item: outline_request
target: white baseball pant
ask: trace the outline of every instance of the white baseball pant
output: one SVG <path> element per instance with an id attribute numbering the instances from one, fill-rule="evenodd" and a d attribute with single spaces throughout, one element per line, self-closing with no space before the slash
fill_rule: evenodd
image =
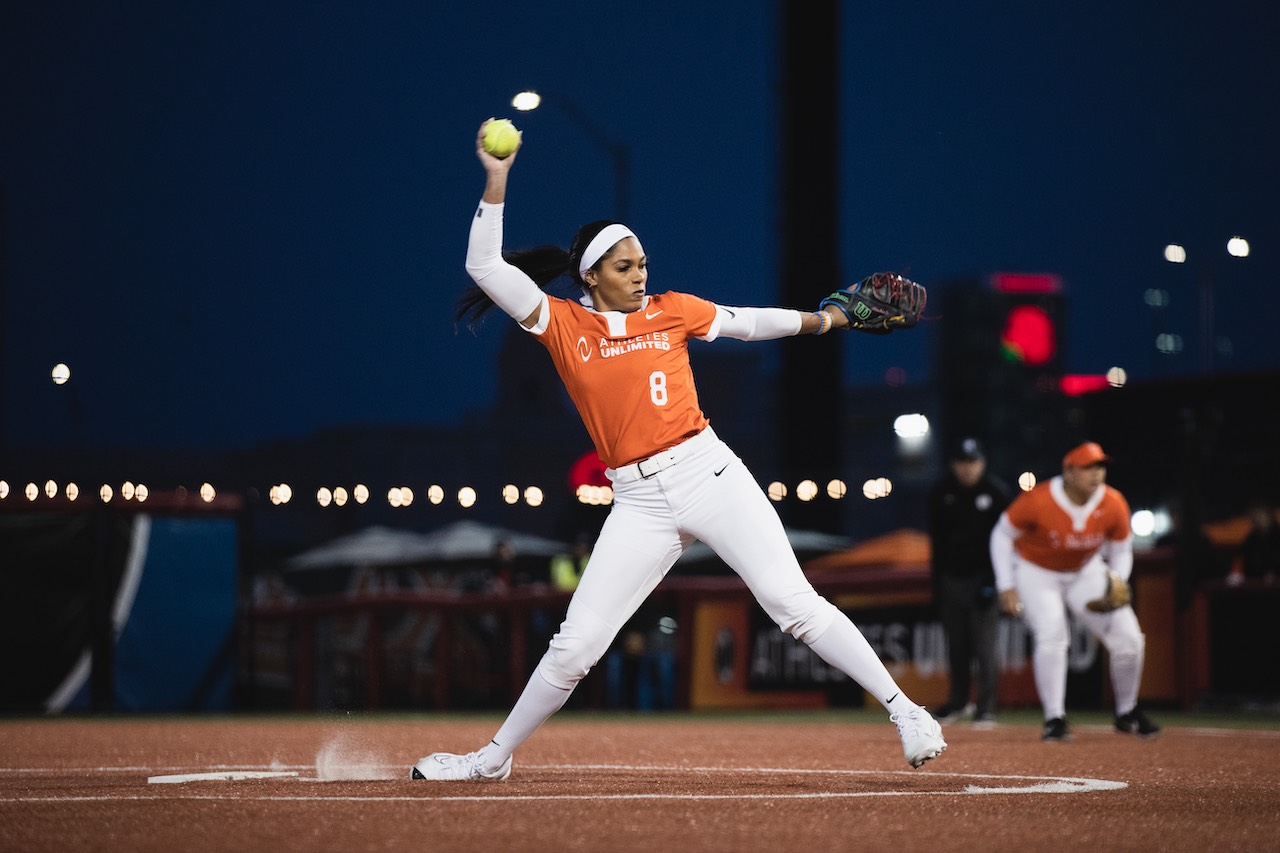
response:
<path id="1" fill-rule="evenodd" d="M 1069 637 L 1067 610 L 1097 638 L 1107 650 L 1110 661 L 1110 673 L 1117 714 L 1128 713 L 1137 703 L 1144 657 L 1145 639 L 1133 610 L 1130 605 L 1108 613 L 1091 612 L 1085 606 L 1088 601 L 1100 598 L 1105 588 L 1106 562 L 1095 556 L 1079 570 L 1071 572 L 1051 571 L 1021 559 L 1015 565 L 1015 585 L 1025 609 L 1023 615 L 1034 636 L 1033 664 L 1035 683 L 1046 720 L 1065 716 Z"/>
<path id="2" fill-rule="evenodd" d="M 815 591 L 800 567 L 777 512 L 740 459 L 707 427 L 698 435 L 647 461 L 608 471 L 614 486 L 614 503 L 568 607 L 566 616 L 509 716 L 494 738 L 487 757 L 490 767 L 497 766 L 567 701 L 570 692 L 607 651 L 617 633 L 664 577 L 686 547 L 698 538 L 710 547 L 742 578 L 762 608 L 782 629 L 810 646 L 824 661 L 848 675 L 892 711 L 911 704 L 852 620 Z"/>

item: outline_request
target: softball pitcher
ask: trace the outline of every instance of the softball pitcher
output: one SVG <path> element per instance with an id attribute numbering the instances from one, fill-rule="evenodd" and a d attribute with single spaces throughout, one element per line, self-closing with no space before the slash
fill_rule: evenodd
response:
<path id="1" fill-rule="evenodd" d="M 517 154 L 498 159 L 483 149 L 483 123 L 476 139 L 476 152 L 488 178 L 471 226 L 466 267 L 477 286 L 460 302 L 459 317 L 477 318 L 494 303 L 545 346 L 608 471 L 615 500 L 561 624 L 511 712 L 487 745 L 466 754 L 433 753 L 412 766 L 411 779 L 500 782 L 510 776 L 513 752 L 567 701 L 573 689 L 608 649 L 615 636 L 690 544 L 701 539 L 735 570 L 773 621 L 883 702 L 898 730 L 907 761 L 916 768 L 947 748 L 938 723 L 904 694 L 850 618 L 816 593 L 801 570 L 777 513 L 739 457 L 715 435 L 699 405 L 687 349 L 690 338 L 764 340 L 841 328 L 849 321 L 841 312 L 720 306 L 686 293 L 647 293 L 647 259 L 636 235 L 621 223 L 595 222 L 580 229 L 567 252 L 553 247 L 503 255 L 503 218 L 508 176 Z M 551 297 L 541 289 L 565 272 L 584 292 L 579 300 Z"/>
<path id="2" fill-rule="evenodd" d="M 1118 731 L 1149 737 L 1161 731 L 1137 706 L 1146 643 L 1133 608 L 1127 604 L 1107 610 L 1100 600 L 1108 589 L 1108 572 L 1113 572 L 1126 584 L 1134 566 L 1129 506 L 1121 492 L 1105 484 L 1108 458 L 1097 443 L 1087 441 L 1065 454 L 1062 474 L 1016 497 L 997 522 L 989 540 L 1001 611 L 1025 618 L 1034 637 L 1033 665 L 1035 681 L 1045 720 L 1041 738 L 1049 742 L 1069 739 L 1065 710 L 1069 638 L 1067 609 L 1102 642 L 1109 655 Z"/>

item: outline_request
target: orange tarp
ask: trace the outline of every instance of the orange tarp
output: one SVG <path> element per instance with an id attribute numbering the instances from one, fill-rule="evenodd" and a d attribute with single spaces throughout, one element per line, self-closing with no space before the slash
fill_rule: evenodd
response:
<path id="1" fill-rule="evenodd" d="M 864 541 L 847 550 L 825 555 L 805 563 L 804 570 L 818 572 L 870 566 L 903 565 L 915 566 L 928 565 L 930 557 L 930 545 L 927 532 L 908 528 L 901 528 L 875 538 Z"/>
<path id="2" fill-rule="evenodd" d="M 1202 524 L 1202 530 L 1213 545 L 1226 547 L 1240 547 L 1252 528 L 1250 516 L 1246 514 L 1218 521 Z M 1276 521 L 1280 525 L 1280 513 L 1276 513 Z"/>

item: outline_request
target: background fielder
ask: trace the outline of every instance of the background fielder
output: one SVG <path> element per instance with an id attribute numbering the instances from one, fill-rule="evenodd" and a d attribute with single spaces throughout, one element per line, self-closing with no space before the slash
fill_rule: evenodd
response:
<path id="1" fill-rule="evenodd" d="M 993 528 L 990 539 L 991 556 L 1002 612 L 1025 617 L 1034 637 L 1033 672 L 1045 719 L 1042 739 L 1056 742 L 1068 738 L 1065 708 L 1069 636 L 1067 610 L 1093 633 L 1108 651 L 1118 730 L 1147 737 L 1160 731 L 1137 706 L 1146 643 L 1131 605 L 1103 613 L 1090 609 L 1088 604 L 1104 596 L 1108 588 L 1108 570 L 1127 582 L 1134 566 L 1129 506 L 1121 492 L 1105 484 L 1108 458 L 1099 445 L 1089 441 L 1070 450 L 1063 459 L 1063 473 L 1016 497 Z"/>

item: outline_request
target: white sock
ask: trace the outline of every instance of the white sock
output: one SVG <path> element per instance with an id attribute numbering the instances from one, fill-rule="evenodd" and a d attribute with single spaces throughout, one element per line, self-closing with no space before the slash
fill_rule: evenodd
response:
<path id="1" fill-rule="evenodd" d="M 1135 655 L 1113 655 L 1110 660 L 1110 672 L 1115 699 L 1117 714 L 1122 716 L 1136 708 L 1144 657 L 1140 654 Z"/>
<path id="2" fill-rule="evenodd" d="M 558 688 L 546 681 L 539 672 L 535 670 L 514 706 L 489 745 L 484 748 L 484 769 L 490 772 L 494 771 L 549 718 L 564 706 L 573 689 Z"/>
<path id="3" fill-rule="evenodd" d="M 824 661 L 847 675 L 879 700 L 891 714 L 903 713 L 917 707 L 902 692 L 884 665 L 858 628 L 848 617 L 841 613 L 836 615 L 827 631 L 808 645 Z"/>
<path id="4" fill-rule="evenodd" d="M 1066 647 L 1048 646 L 1042 648 L 1038 643 L 1033 652 L 1033 673 L 1045 720 L 1065 717 L 1065 707 L 1068 655 Z"/>

